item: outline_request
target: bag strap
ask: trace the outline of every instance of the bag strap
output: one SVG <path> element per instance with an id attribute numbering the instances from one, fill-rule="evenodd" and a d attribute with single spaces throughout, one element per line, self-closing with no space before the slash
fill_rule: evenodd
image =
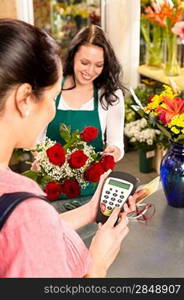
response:
<path id="1" fill-rule="evenodd" d="M 33 194 L 35 193 L 23 192 L 14 192 L 12 193 L 7 193 L 3 194 L 0 198 L 0 230 L 1 230 L 3 226 L 10 214 L 11 214 L 18 204 L 25 200 L 29 198 L 38 198 L 47 201 L 49 200 L 44 196 L 40 195 Z"/>

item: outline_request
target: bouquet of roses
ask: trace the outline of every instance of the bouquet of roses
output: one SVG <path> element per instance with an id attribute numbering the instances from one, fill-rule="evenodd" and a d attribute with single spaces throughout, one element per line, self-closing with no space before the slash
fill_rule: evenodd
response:
<path id="1" fill-rule="evenodd" d="M 95 152 L 94 146 L 87 144 L 96 138 L 98 134 L 98 129 L 94 127 L 88 126 L 81 133 L 77 130 L 71 131 L 70 127 L 62 123 L 60 130 L 61 137 L 65 140 L 65 145 L 63 146 L 59 143 L 46 138 L 44 143 L 37 145 L 36 149 L 32 150 L 33 156 L 36 151 L 36 156 L 34 164 L 36 164 L 36 170 L 29 170 L 23 173 L 37 182 L 46 193 L 49 200 L 56 200 L 60 198 L 62 194 L 70 198 L 74 198 L 80 196 L 81 190 L 82 189 L 86 188 L 89 183 L 94 183 L 98 182 L 101 175 L 109 169 L 113 169 L 115 165 L 113 156 L 101 156 L 100 152 Z"/>
<path id="2" fill-rule="evenodd" d="M 137 105 L 132 105 L 132 108 L 137 111 L 140 116 L 146 118 L 149 123 L 152 127 L 156 127 L 167 137 L 168 141 L 184 144 L 184 104 L 183 93 L 178 94 L 173 91 L 172 88 L 166 85 L 163 85 L 164 89 L 160 94 L 152 96 L 147 105 L 143 107 L 139 100 L 133 95 L 135 101 Z"/>

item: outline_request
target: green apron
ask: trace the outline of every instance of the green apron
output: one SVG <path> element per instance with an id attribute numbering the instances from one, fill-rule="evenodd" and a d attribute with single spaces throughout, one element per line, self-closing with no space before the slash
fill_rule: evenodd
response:
<path id="1" fill-rule="evenodd" d="M 95 147 L 95 151 L 103 151 L 104 146 L 103 148 L 102 134 L 99 116 L 98 109 L 98 90 L 94 88 L 94 109 L 89 111 L 87 110 L 62 110 L 58 109 L 60 98 L 59 94 L 56 100 L 56 113 L 55 117 L 49 125 L 47 129 L 46 135 L 51 139 L 61 143 L 64 146 L 65 142 L 61 137 L 59 133 L 59 126 L 63 123 L 71 127 L 71 131 L 78 129 L 81 132 L 84 128 L 88 126 L 92 126 L 98 128 L 98 136 L 94 141 L 87 143 Z M 81 196 L 86 196 L 93 195 L 96 189 L 97 185 L 93 183 L 89 183 L 85 189 L 81 189 Z M 63 86 L 64 81 L 61 85 Z M 67 197 L 64 198 L 67 199 Z"/>

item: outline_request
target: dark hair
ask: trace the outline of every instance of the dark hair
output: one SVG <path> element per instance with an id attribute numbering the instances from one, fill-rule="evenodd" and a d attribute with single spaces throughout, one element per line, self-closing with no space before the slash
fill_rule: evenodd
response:
<path id="1" fill-rule="evenodd" d="M 74 71 L 74 58 L 76 53 L 82 45 L 89 44 L 98 46 L 104 49 L 104 66 L 101 74 L 95 79 L 94 84 L 96 88 L 103 88 L 103 93 L 100 98 L 101 104 L 102 102 L 103 107 L 107 109 L 108 105 L 112 105 L 118 98 L 115 93 L 116 89 L 120 89 L 124 92 L 124 88 L 120 80 L 120 77 L 122 70 L 121 66 L 117 59 L 111 44 L 105 35 L 104 31 L 100 27 L 95 25 L 85 27 L 78 32 L 71 42 L 66 56 L 64 61 L 63 76 L 72 75 L 75 80 Z M 104 103 L 102 99 L 104 97 L 107 103 Z"/>
<path id="2" fill-rule="evenodd" d="M 3 109 L 5 100 L 3 98 L 11 87 L 23 83 L 29 83 L 32 87 L 34 96 L 39 97 L 43 91 L 44 88 L 51 86 L 56 83 L 59 77 L 58 69 L 60 56 L 59 51 L 59 47 L 53 39 L 44 31 L 23 21 L 11 19 L 0 19 L 0 102 L 0 111 Z"/>

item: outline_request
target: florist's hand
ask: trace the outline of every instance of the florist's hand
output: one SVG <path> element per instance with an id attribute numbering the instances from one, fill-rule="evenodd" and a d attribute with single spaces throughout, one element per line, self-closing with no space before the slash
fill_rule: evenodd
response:
<path id="1" fill-rule="evenodd" d="M 31 166 L 31 170 L 34 171 L 39 171 L 40 169 L 39 165 L 37 161 L 33 161 L 32 165 Z"/>
<path id="2" fill-rule="evenodd" d="M 120 250 L 121 244 L 123 240 L 127 234 L 129 230 L 127 226 L 128 220 L 126 216 L 126 212 L 123 213 L 117 225 L 114 226 L 120 213 L 120 209 L 116 207 L 111 214 L 107 221 L 103 225 L 99 223 L 99 228 L 96 233 L 92 240 L 89 250 L 91 254 L 92 258 L 92 265 L 88 273 L 88 277 L 105 277 L 108 269 L 115 259 Z"/>
<path id="3" fill-rule="evenodd" d="M 109 147 L 108 145 L 102 153 L 102 156 L 108 155 L 112 155 L 114 157 L 114 161 L 117 162 L 120 157 L 121 153 L 120 149 L 116 146 L 112 145 L 109 145 Z"/>
<path id="4" fill-rule="evenodd" d="M 128 201 L 124 204 L 123 209 L 124 207 L 124 210 L 127 214 L 132 212 L 136 210 L 136 203 L 146 195 L 147 191 L 146 189 L 142 189 L 137 191 L 131 196 L 129 196 Z M 120 215 L 122 214 L 121 212 Z"/>
<path id="5" fill-rule="evenodd" d="M 33 171 L 39 171 L 40 169 L 40 167 L 37 161 L 36 160 L 36 159 L 38 152 L 33 152 L 33 156 L 35 160 L 32 162 L 31 169 Z"/>

